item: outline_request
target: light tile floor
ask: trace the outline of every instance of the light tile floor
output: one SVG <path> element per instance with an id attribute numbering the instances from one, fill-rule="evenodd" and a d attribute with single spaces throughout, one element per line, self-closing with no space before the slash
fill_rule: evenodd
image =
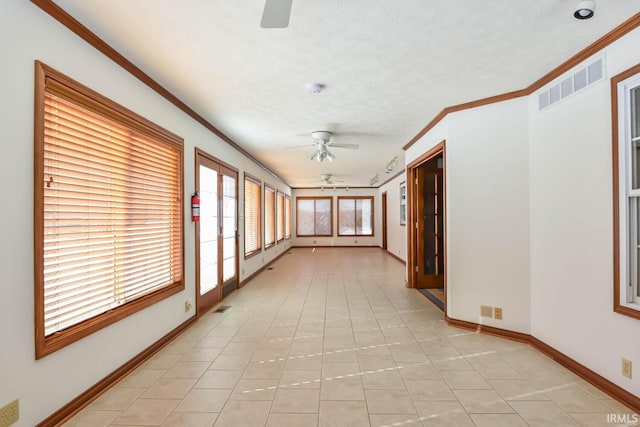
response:
<path id="1" fill-rule="evenodd" d="M 442 312 L 415 290 L 404 288 L 404 265 L 377 249 L 297 249 L 281 257 L 274 265 L 223 301 L 232 307 L 224 313 L 210 313 L 66 423 L 66 427 L 79 426 L 243 426 L 451 426 L 506 427 L 529 426 L 608 426 L 607 413 L 632 414 L 633 412 L 528 345 L 450 327 L 444 323 Z"/>

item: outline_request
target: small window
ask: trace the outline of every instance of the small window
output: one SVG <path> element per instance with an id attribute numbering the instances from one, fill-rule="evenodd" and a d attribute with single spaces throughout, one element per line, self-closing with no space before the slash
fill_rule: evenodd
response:
<path id="1" fill-rule="evenodd" d="M 373 197 L 367 197 L 338 197 L 338 236 L 345 236 L 358 235 L 361 236 L 373 236 Z"/>
<path id="2" fill-rule="evenodd" d="M 288 194 L 285 197 L 285 206 L 284 210 L 285 218 L 285 239 L 289 239 L 291 236 L 291 198 Z"/>
<path id="3" fill-rule="evenodd" d="M 36 61 L 35 144 L 35 300 L 36 358 L 40 358 L 171 295 L 183 290 L 183 264 L 182 139 L 48 67 Z"/>
<path id="4" fill-rule="evenodd" d="M 614 193 L 615 234 L 614 239 L 614 267 L 616 271 L 614 275 L 614 311 L 640 319 L 640 65 L 639 65 L 611 79 L 614 89 L 613 104 L 614 124 L 617 117 L 618 126 L 614 126 L 614 156 L 613 160 L 614 182 L 619 190 Z"/>
<path id="5" fill-rule="evenodd" d="M 310 197 L 296 197 L 297 207 L 296 217 L 297 225 L 297 236 L 332 236 L 332 197 L 326 197 L 316 198 Z"/>
<path id="6" fill-rule="evenodd" d="M 265 229 L 265 248 L 269 248 L 275 244 L 275 223 L 276 219 L 275 212 L 275 203 L 276 193 L 275 189 L 267 185 L 266 184 L 264 188 L 265 196 L 264 206 L 265 211 L 264 215 Z"/>
<path id="7" fill-rule="evenodd" d="M 244 220 L 245 226 L 245 258 L 249 257 L 261 251 L 261 181 L 245 173 L 244 186 L 244 208 L 245 216 Z"/>
<path id="8" fill-rule="evenodd" d="M 277 194 L 277 208 L 276 212 L 277 224 L 277 241 L 279 242 L 285 239 L 285 195 L 278 191 Z"/>

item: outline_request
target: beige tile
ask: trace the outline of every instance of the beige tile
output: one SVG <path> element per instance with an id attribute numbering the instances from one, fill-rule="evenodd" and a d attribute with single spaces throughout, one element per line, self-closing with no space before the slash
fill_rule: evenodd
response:
<path id="1" fill-rule="evenodd" d="M 140 397 L 145 398 L 172 399 L 183 399 L 196 382 L 196 379 L 176 378 L 161 378 Z"/>
<path id="2" fill-rule="evenodd" d="M 580 388 L 575 386 L 564 389 L 558 389 L 546 391 L 544 393 L 562 409 L 566 412 L 607 412 L 609 408 Z"/>
<path id="3" fill-rule="evenodd" d="M 318 423 L 318 414 L 303 414 L 305 413 L 297 414 L 275 413 L 271 413 L 267 422 L 267 427 L 317 427 Z"/>
<path id="4" fill-rule="evenodd" d="M 319 415 L 319 427 L 366 427 L 370 426 L 366 403 L 363 401 L 321 401 Z"/>
<path id="5" fill-rule="evenodd" d="M 369 414 L 415 414 L 416 412 L 411 399 L 407 391 L 405 390 L 365 390 L 365 396 Z"/>
<path id="6" fill-rule="evenodd" d="M 396 370 L 389 371 L 385 370 L 380 372 L 378 371 L 363 371 L 362 380 L 365 389 L 406 389 L 404 382 L 398 371 Z"/>
<path id="7" fill-rule="evenodd" d="M 444 380 L 404 380 L 411 397 L 415 401 L 457 401 L 456 397 L 448 386 Z"/>
<path id="8" fill-rule="evenodd" d="M 279 389 L 277 392 L 271 408 L 271 412 L 296 413 L 318 413 L 320 391 L 311 389 Z"/>
<path id="9" fill-rule="evenodd" d="M 518 413 L 530 426 L 535 427 L 551 426 L 556 427 L 578 427 L 580 424 L 564 412 L 552 401 L 511 401 L 510 404 Z"/>
<path id="10" fill-rule="evenodd" d="M 430 363 L 410 364 L 400 364 L 398 371 L 404 379 L 441 379 L 442 377 L 439 372 L 434 365 Z"/>
<path id="11" fill-rule="evenodd" d="M 251 380 L 240 379 L 233 391 L 229 399 L 238 400 L 273 400 L 277 389 L 278 389 L 278 380 L 274 379 L 266 380 L 255 379 Z"/>
<path id="12" fill-rule="evenodd" d="M 271 401 L 247 401 L 229 400 L 215 422 L 215 427 L 251 427 L 262 426 L 266 423 L 271 405 Z"/>
<path id="13" fill-rule="evenodd" d="M 334 362 L 345 363 L 357 363 L 357 353 L 355 349 L 347 349 L 345 350 L 339 349 L 335 351 L 331 351 L 331 350 L 324 352 L 322 358 L 324 363 L 330 363 Z"/>
<path id="14" fill-rule="evenodd" d="M 91 410 L 85 409 L 64 424 L 65 427 L 85 427 L 89 426 L 94 427 L 105 427 L 109 426 L 111 422 L 121 414 L 121 411 L 113 411 Z"/>
<path id="15" fill-rule="evenodd" d="M 429 357 L 423 352 L 420 347 L 420 351 L 415 351 L 400 349 L 395 347 L 390 349 L 392 355 L 397 364 L 406 364 L 425 363 L 430 361 Z"/>
<path id="16" fill-rule="evenodd" d="M 322 380 L 321 385 L 321 389 L 320 400 L 365 400 L 363 384 L 360 378 L 350 379 Z"/>
<path id="17" fill-rule="evenodd" d="M 528 425 L 518 414 L 471 414 L 470 416 L 477 427 L 528 427 Z"/>
<path id="18" fill-rule="evenodd" d="M 258 347 L 258 343 L 235 343 L 231 342 L 225 346 L 222 352 L 223 355 L 251 355 L 255 352 Z"/>
<path id="19" fill-rule="evenodd" d="M 355 347 L 355 342 L 353 337 L 329 337 L 325 336 L 324 343 L 324 347 L 323 347 L 325 351 L 329 349 L 351 349 Z"/>
<path id="20" fill-rule="evenodd" d="M 567 414 L 582 426 L 587 427 L 617 427 L 638 425 L 640 421 L 635 422 L 633 417 L 619 419 L 607 418 L 613 416 L 613 414 L 607 413 L 586 413 L 573 413 Z"/>
<path id="21" fill-rule="evenodd" d="M 209 367 L 209 369 L 222 370 L 232 370 L 245 369 L 251 359 L 251 355 L 219 355 L 216 359 Z"/>
<path id="22" fill-rule="evenodd" d="M 171 368 L 182 358 L 182 354 L 165 354 L 159 353 L 144 363 L 143 368 L 153 370 L 167 370 Z"/>
<path id="23" fill-rule="evenodd" d="M 475 425 L 459 402 L 455 401 L 446 402 L 444 401 L 438 402 L 434 401 L 428 402 L 416 402 L 415 405 L 422 423 L 426 427 L 475 427 Z"/>
<path id="24" fill-rule="evenodd" d="M 331 378 L 335 378 L 339 376 L 345 376 L 349 375 L 354 376 L 359 376 L 360 372 L 361 372 L 358 363 L 350 362 L 330 362 L 322 364 L 322 376 L 324 379 Z"/>
<path id="25" fill-rule="evenodd" d="M 230 336 L 206 336 L 199 341 L 195 346 L 197 348 L 218 348 L 222 349 L 231 341 L 232 337 Z"/>
<path id="26" fill-rule="evenodd" d="M 296 342 L 291 345 L 288 355 L 293 356 L 306 355 L 319 353 L 323 352 L 323 347 L 322 342 Z"/>
<path id="27" fill-rule="evenodd" d="M 284 370 L 280 379 L 279 388 L 299 388 L 320 389 L 321 370 Z"/>
<path id="28" fill-rule="evenodd" d="M 118 383 L 118 387 L 134 387 L 147 388 L 154 384 L 160 377 L 166 373 L 166 370 L 152 369 L 137 369 L 132 373 Z"/>
<path id="29" fill-rule="evenodd" d="M 115 387 L 108 390 L 88 406 L 88 409 L 92 410 L 109 411 L 125 410 L 147 390 L 144 388 L 127 388 Z"/>
<path id="30" fill-rule="evenodd" d="M 393 357 L 389 354 L 387 355 L 359 355 L 358 358 L 360 369 L 364 371 L 373 370 L 392 368 L 396 368 L 396 363 Z"/>
<path id="31" fill-rule="evenodd" d="M 114 425 L 161 425 L 167 418 L 180 401 L 179 400 L 159 399 L 138 399 L 126 410 L 111 423 Z"/>
<path id="32" fill-rule="evenodd" d="M 258 348 L 251 358 L 251 361 L 263 362 L 284 361 L 287 359 L 289 351 L 288 346 L 283 348 Z"/>
<path id="33" fill-rule="evenodd" d="M 456 371 L 471 371 L 475 370 L 471 364 L 462 356 L 452 356 L 448 357 L 442 356 L 431 356 L 431 360 L 433 364 L 438 370 L 443 371 L 447 371 L 451 370 Z"/>
<path id="34" fill-rule="evenodd" d="M 199 378 L 207 369 L 211 364 L 210 362 L 178 362 L 162 376 L 165 378 Z"/>
<path id="35" fill-rule="evenodd" d="M 549 400 L 546 394 L 528 381 L 515 379 L 516 380 L 488 380 L 489 384 L 507 401 L 516 400 Z"/>
<path id="36" fill-rule="evenodd" d="M 492 389 L 491 385 L 483 379 L 481 375 L 474 371 L 440 371 L 443 378 L 447 383 L 451 389 L 455 390 L 470 389 Z"/>
<path id="37" fill-rule="evenodd" d="M 422 422 L 419 416 L 415 414 L 388 415 L 384 415 L 372 414 L 370 417 L 370 421 L 371 427 L 394 427 L 398 426 L 421 427 L 423 426 Z"/>
<path id="38" fill-rule="evenodd" d="M 284 369 L 285 361 L 277 360 L 276 361 L 263 363 L 257 362 L 250 362 L 242 374 L 241 378 L 246 379 L 279 379 Z"/>
<path id="39" fill-rule="evenodd" d="M 231 389 L 235 387 L 243 371 L 241 370 L 206 370 L 194 386 L 194 388 L 214 388 Z"/>
<path id="40" fill-rule="evenodd" d="M 231 393 L 231 390 L 223 389 L 192 389 L 179 404 L 175 410 L 177 412 L 215 412 L 217 413 L 221 411 Z"/>
<path id="41" fill-rule="evenodd" d="M 353 338 L 354 334 L 354 333 L 351 327 L 347 327 L 349 328 L 325 328 L 324 335 L 326 337 L 346 337 Z"/>
<path id="42" fill-rule="evenodd" d="M 287 357 L 285 364 L 285 370 L 321 370 L 322 366 L 322 356 L 291 356 L 291 355 Z"/>
<path id="43" fill-rule="evenodd" d="M 162 427 L 212 427 L 219 413 L 183 413 L 175 412 L 170 414 L 166 421 L 162 425 Z"/>
<path id="44" fill-rule="evenodd" d="M 180 361 L 197 362 L 212 362 L 221 353 L 222 349 L 220 348 L 195 348 L 188 351 L 183 357 Z"/>
<path id="45" fill-rule="evenodd" d="M 492 390 L 454 390 L 454 393 L 465 409 L 469 413 L 513 413 L 514 411 L 511 406 L 504 401 L 496 391 Z"/>

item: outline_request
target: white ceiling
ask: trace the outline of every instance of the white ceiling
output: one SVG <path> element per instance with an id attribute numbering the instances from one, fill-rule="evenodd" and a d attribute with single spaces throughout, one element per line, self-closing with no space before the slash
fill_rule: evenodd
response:
<path id="1" fill-rule="evenodd" d="M 352 186 L 368 186 L 371 177 L 378 173 L 383 183 L 385 164 L 395 156 L 401 157 L 397 171 L 404 165 L 403 148 L 442 108 L 527 87 L 640 10 L 640 0 L 600 0 L 593 20 L 579 21 L 572 17 L 576 0 L 293 0 L 290 23 L 287 29 L 264 29 L 259 26 L 265 0 L 55 0 L 56 3 L 294 187 L 317 186 L 322 173 L 330 173 Z M 333 130 L 336 142 L 360 144 L 360 150 L 330 149 L 336 156 L 334 163 L 309 161 L 306 157 L 312 150 L 310 132 L 317 130 Z M 311 94 L 305 89 L 310 81 L 327 85 L 323 93 Z M 309 148 L 285 149 L 309 143 Z"/>

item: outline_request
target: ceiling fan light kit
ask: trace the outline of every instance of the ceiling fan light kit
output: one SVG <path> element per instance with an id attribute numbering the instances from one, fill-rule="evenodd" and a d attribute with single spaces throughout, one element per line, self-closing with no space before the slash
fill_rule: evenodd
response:
<path id="1" fill-rule="evenodd" d="M 320 93 L 325 87 L 325 85 L 320 83 L 307 83 L 306 87 L 309 93 Z"/>
<path id="2" fill-rule="evenodd" d="M 584 0 L 586 1 L 581 1 L 577 4 L 576 9 L 573 16 L 577 19 L 582 20 L 590 19 L 594 16 L 595 10 L 596 5 L 594 0 Z"/>

